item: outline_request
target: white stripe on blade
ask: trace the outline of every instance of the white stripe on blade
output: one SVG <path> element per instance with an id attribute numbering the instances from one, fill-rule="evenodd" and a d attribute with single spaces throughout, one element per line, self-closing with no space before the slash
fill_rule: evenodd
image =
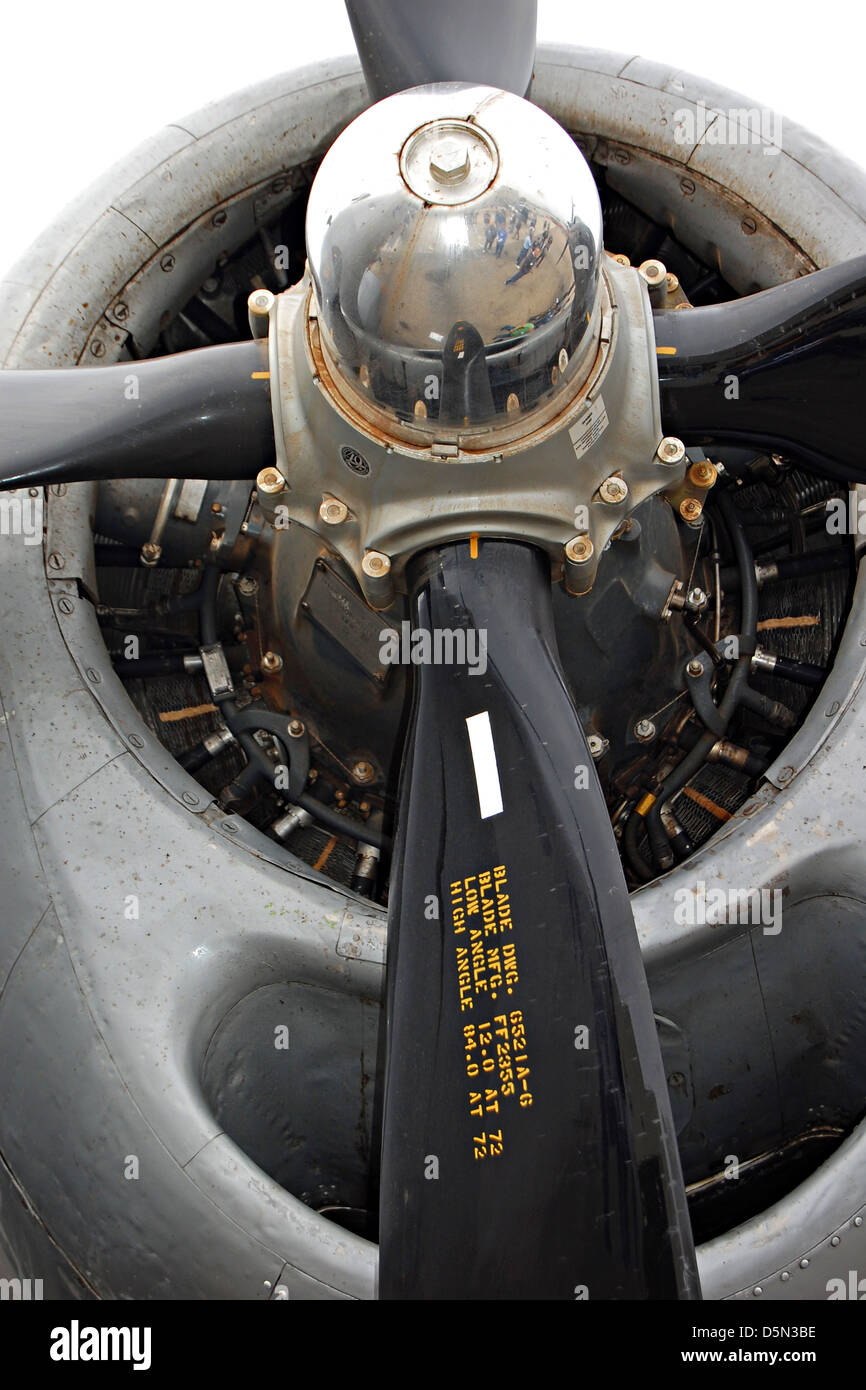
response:
<path id="1" fill-rule="evenodd" d="M 476 715 L 466 718 L 466 722 L 474 768 L 481 818 L 486 819 L 503 812 L 503 804 L 495 750 L 489 713 L 485 711 Z"/>

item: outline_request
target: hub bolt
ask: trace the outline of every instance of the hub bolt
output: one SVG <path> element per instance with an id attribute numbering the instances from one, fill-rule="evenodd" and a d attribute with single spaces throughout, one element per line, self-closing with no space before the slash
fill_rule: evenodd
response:
<path id="1" fill-rule="evenodd" d="M 685 456 L 685 447 L 680 439 L 672 436 L 666 436 L 660 443 L 657 449 L 657 458 L 664 464 L 679 464 Z"/>
<path id="2" fill-rule="evenodd" d="M 348 516 L 348 506 L 335 497 L 324 497 L 319 509 L 319 518 L 328 525 L 338 525 L 344 523 Z"/>
<path id="3" fill-rule="evenodd" d="M 656 727 L 652 720 L 645 718 L 638 720 L 634 728 L 634 733 L 637 740 L 641 742 L 648 742 L 653 740 L 656 735 Z"/>
<path id="4" fill-rule="evenodd" d="M 274 467 L 264 468 L 257 476 L 256 483 L 257 491 L 267 494 L 277 494 L 285 488 L 285 480 L 282 474 Z"/>
<path id="5" fill-rule="evenodd" d="M 599 489 L 599 495 L 602 501 L 611 504 L 619 504 L 625 501 L 628 496 L 628 486 L 621 477 L 613 475 L 604 480 Z"/>

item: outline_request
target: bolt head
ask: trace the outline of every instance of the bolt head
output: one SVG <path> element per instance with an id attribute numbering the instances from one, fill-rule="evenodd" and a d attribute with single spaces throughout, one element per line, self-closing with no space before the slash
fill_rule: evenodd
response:
<path id="1" fill-rule="evenodd" d="M 442 183 L 451 184 L 460 182 L 467 177 L 470 171 L 470 164 L 468 148 L 456 140 L 451 139 L 444 141 L 433 149 L 430 158 L 430 172 L 433 178 Z"/>
<path id="2" fill-rule="evenodd" d="M 565 544 L 565 554 L 568 561 L 575 564 L 583 564 L 591 560 L 594 553 L 593 543 L 587 535 L 577 535 Z"/>
<path id="3" fill-rule="evenodd" d="M 256 480 L 256 487 L 259 492 L 273 495 L 282 491 L 286 484 L 283 476 L 274 466 L 260 470 Z"/>
<path id="4" fill-rule="evenodd" d="M 635 737 L 642 742 L 648 742 L 655 738 L 656 734 L 656 727 L 652 720 L 643 718 L 637 721 L 634 730 Z"/>
<path id="5" fill-rule="evenodd" d="M 360 760 L 353 765 L 352 772 L 353 779 L 358 783 L 365 784 L 373 780 L 375 774 L 373 766 L 367 760 Z"/>
<path id="6" fill-rule="evenodd" d="M 693 523 L 697 521 L 701 518 L 703 508 L 701 503 L 698 499 L 692 498 L 686 498 L 680 504 L 679 511 L 682 519 L 688 523 Z"/>
<path id="7" fill-rule="evenodd" d="M 275 302 L 275 296 L 269 291 L 265 289 L 257 289 L 251 293 L 248 299 L 248 307 L 249 311 L 258 316 L 267 316 Z"/>
<path id="8" fill-rule="evenodd" d="M 376 551 L 367 551 L 362 560 L 362 572 L 371 578 L 380 578 L 388 574 L 391 568 L 390 558 L 384 553 Z"/>
<path id="9" fill-rule="evenodd" d="M 602 501 L 613 505 L 623 503 L 628 496 L 628 487 L 624 480 L 617 476 L 610 476 L 601 483 L 599 490 L 599 495 Z"/>
<path id="10" fill-rule="evenodd" d="M 161 557 L 162 551 L 162 547 L 158 544 L 149 541 L 142 544 L 140 555 L 141 563 L 148 567 L 152 567 L 156 565 Z"/>
<path id="11" fill-rule="evenodd" d="M 696 586 L 689 591 L 689 601 L 692 606 L 696 608 L 703 607 L 707 601 L 707 594 L 700 587 Z"/>
<path id="12" fill-rule="evenodd" d="M 348 516 L 348 506 L 335 497 L 325 497 L 322 502 L 319 509 L 319 517 L 327 525 L 338 525 L 344 523 Z"/>
<path id="13" fill-rule="evenodd" d="M 659 261 L 653 259 L 643 262 L 639 268 L 639 272 L 645 280 L 648 285 L 652 287 L 660 286 L 666 282 L 667 274 L 665 266 Z"/>
<path id="14" fill-rule="evenodd" d="M 698 659 L 693 659 L 688 662 L 686 669 L 689 676 L 693 678 L 699 678 L 703 673 L 703 663 Z"/>
<path id="15" fill-rule="evenodd" d="M 280 671 L 283 666 L 283 661 L 279 654 L 269 650 L 263 654 L 261 665 L 263 670 L 269 673 L 275 673 Z"/>
<path id="16" fill-rule="evenodd" d="M 302 721 L 294 717 L 287 725 L 287 731 L 290 737 L 294 738 L 298 738 L 302 737 L 305 731 L 305 727 Z"/>
<path id="17" fill-rule="evenodd" d="M 672 436 L 666 436 L 661 441 L 657 449 L 657 459 L 666 464 L 678 464 L 685 458 L 685 447 L 680 439 Z"/>

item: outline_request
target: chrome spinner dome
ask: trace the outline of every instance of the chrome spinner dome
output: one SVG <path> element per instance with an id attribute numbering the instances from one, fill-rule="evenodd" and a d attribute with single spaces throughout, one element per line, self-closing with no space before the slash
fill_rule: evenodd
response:
<path id="1" fill-rule="evenodd" d="M 397 93 L 366 110 L 339 136 L 325 157 L 311 189 L 306 224 L 307 249 L 323 348 L 329 367 L 361 412 L 420 440 L 525 433 L 562 407 L 589 371 L 599 333 L 599 286 L 602 233 L 599 197 L 587 163 L 567 133 L 541 109 L 512 94 L 493 88 L 462 83 L 439 83 Z"/>

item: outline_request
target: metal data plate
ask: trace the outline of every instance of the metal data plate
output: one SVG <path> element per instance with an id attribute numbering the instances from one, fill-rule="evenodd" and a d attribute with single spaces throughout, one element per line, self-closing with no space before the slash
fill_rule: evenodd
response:
<path id="1" fill-rule="evenodd" d="M 390 626 L 385 618 L 372 609 L 320 558 L 314 566 L 313 573 L 301 603 L 301 610 L 314 624 L 333 638 L 372 679 L 383 686 L 387 678 L 388 665 L 381 660 L 382 632 Z"/>

